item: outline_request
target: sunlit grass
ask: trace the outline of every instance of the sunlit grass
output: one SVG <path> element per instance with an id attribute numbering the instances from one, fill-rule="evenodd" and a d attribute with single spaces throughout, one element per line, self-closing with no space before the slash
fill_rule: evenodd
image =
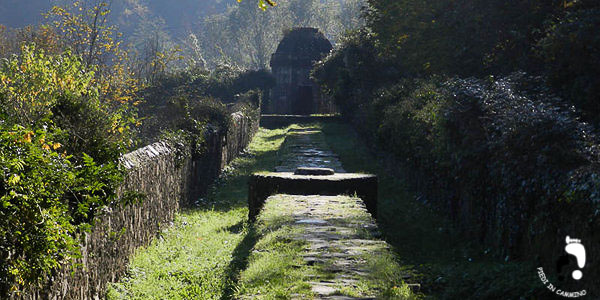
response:
<path id="1" fill-rule="evenodd" d="M 216 185 L 209 196 L 203 201 L 201 207 L 178 214 L 173 226 L 165 231 L 146 248 L 139 249 L 130 262 L 127 276 L 111 286 L 107 295 L 107 299 L 219 299 L 232 292 L 233 282 L 240 268 L 245 266 L 244 258 L 253 244 L 252 232 L 247 223 L 247 179 L 249 174 L 259 171 L 270 170 L 278 163 L 278 152 L 286 136 L 288 128 L 273 130 L 260 130 L 249 147 L 251 155 L 237 158 L 222 181 Z"/>

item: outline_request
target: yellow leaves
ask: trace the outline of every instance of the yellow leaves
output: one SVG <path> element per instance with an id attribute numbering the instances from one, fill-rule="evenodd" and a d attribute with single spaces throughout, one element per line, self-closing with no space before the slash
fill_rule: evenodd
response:
<path id="1" fill-rule="evenodd" d="M 263 11 L 267 9 L 267 4 L 274 7 L 275 5 L 276 7 L 277 3 L 271 0 L 259 0 L 258 3 L 258 7 L 263 10 Z M 239 2 L 237 3 L 241 3 L 243 1 L 241 0 L 236 0 Z"/>
<path id="2" fill-rule="evenodd" d="M 563 7 L 566 8 L 572 7 L 575 3 L 576 5 L 577 0 L 573 0 L 575 1 L 564 1 L 563 3 Z"/>
<path id="3" fill-rule="evenodd" d="M 9 77 L 4 74 L 0 74 L 0 88 L 6 87 L 6 86 L 10 85 L 12 81 L 11 80 Z"/>
<path id="4" fill-rule="evenodd" d="M 56 143 L 50 142 L 51 143 L 46 143 L 44 138 L 40 138 L 39 141 L 41 145 L 42 149 L 47 150 L 55 150 L 59 149 L 62 145 L 60 143 Z"/>
<path id="5" fill-rule="evenodd" d="M 56 150 L 62 147 L 62 144 L 58 143 L 59 142 L 54 143 L 50 142 L 51 143 L 46 143 L 45 139 L 43 137 L 37 140 L 41 144 L 41 148 L 45 150 Z M 22 140 L 20 141 L 23 143 L 32 143 L 32 140 L 35 135 L 35 133 L 31 131 L 24 133 Z M 15 142 L 17 142 L 16 139 Z"/>
<path id="6" fill-rule="evenodd" d="M 132 99 L 132 97 L 125 95 L 126 96 L 122 96 L 117 99 L 121 104 L 124 104 L 130 102 Z"/>
<path id="7" fill-rule="evenodd" d="M 398 40 L 397 43 L 400 44 L 404 43 L 409 37 L 409 35 L 407 34 L 405 34 L 403 35 L 399 37 L 398 36 Z"/>
<path id="8" fill-rule="evenodd" d="M 59 143 L 54 143 L 50 142 L 52 143 L 42 143 L 42 149 L 49 151 L 52 150 L 56 150 L 63 146 Z"/>
<path id="9" fill-rule="evenodd" d="M 35 135 L 34 132 L 30 131 L 26 133 L 23 137 L 23 141 L 26 143 L 31 143 L 32 139 L 33 136 Z"/>

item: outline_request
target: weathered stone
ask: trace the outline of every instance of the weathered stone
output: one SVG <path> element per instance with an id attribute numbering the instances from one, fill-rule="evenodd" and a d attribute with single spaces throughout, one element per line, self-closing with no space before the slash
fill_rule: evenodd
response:
<path id="1" fill-rule="evenodd" d="M 294 28 L 283 37 L 276 51 L 272 56 L 270 64 L 277 83 L 271 92 L 271 102 L 264 108 L 268 113 L 307 115 L 315 113 L 335 113 L 335 107 L 330 99 L 326 98 L 322 95 L 318 86 L 309 76 L 315 62 L 320 60 L 331 51 L 332 45 L 321 32 L 314 28 Z"/>
<path id="2" fill-rule="evenodd" d="M 344 299 L 369 299 L 378 293 L 377 289 L 362 290 L 363 282 L 373 275 L 366 257 L 377 256 L 390 250 L 384 241 L 371 237 L 356 238 L 358 232 L 364 230 L 362 223 L 373 221 L 359 199 L 354 197 L 338 196 L 321 196 L 317 195 L 299 196 L 278 194 L 268 198 L 265 210 L 277 209 L 282 215 L 293 216 L 293 220 L 288 221 L 287 225 L 295 228 L 292 239 L 303 241 L 306 245 L 303 251 L 300 255 L 305 265 L 318 269 L 321 273 L 307 279 L 317 299 L 325 299 L 337 295 Z M 346 298 L 340 294 L 349 289 L 354 289 L 362 298 Z M 297 222 L 302 220 L 323 220 L 332 225 L 324 225 L 319 222 Z"/>
<path id="3" fill-rule="evenodd" d="M 296 223 L 301 224 L 327 224 L 327 221 L 316 219 L 302 219 L 304 220 L 300 220 L 296 221 Z"/>
<path id="4" fill-rule="evenodd" d="M 342 173 L 331 175 L 320 176 L 306 175 L 295 175 L 289 172 L 271 172 L 273 173 L 255 174 L 250 177 L 249 184 L 248 202 L 249 208 L 249 218 L 253 221 L 260 211 L 266 199 L 273 194 L 278 193 L 297 195 L 351 195 L 355 194 L 363 200 L 368 210 L 374 218 L 377 214 L 377 176 L 368 174 Z"/>
<path id="5" fill-rule="evenodd" d="M 103 299 L 107 283 L 116 281 L 126 271 L 129 257 L 139 247 L 148 244 L 162 228 L 170 225 L 181 205 L 188 205 L 202 193 L 202 187 L 212 182 L 219 174 L 222 168 L 245 148 L 258 128 L 258 110 L 250 115 L 238 113 L 232 115 L 232 125 L 228 132 L 207 131 L 206 141 L 207 151 L 202 157 L 192 157 L 190 144 L 183 150 L 164 142 L 158 142 L 123 155 L 121 163 L 127 171 L 124 182 L 118 188 L 117 193 L 122 196 L 127 191 L 139 192 L 145 196 L 142 201 L 124 205 L 117 205 L 103 209 L 101 214 L 96 217 L 91 231 L 82 234 L 81 257 L 73 261 L 81 267 L 66 266 L 58 270 L 42 284 L 43 288 L 33 287 L 21 295 L 14 294 L 11 299 Z"/>
<path id="6" fill-rule="evenodd" d="M 330 286 L 318 283 L 312 286 L 312 291 L 317 294 L 319 295 L 326 296 L 334 294 L 337 290 L 334 288 Z"/>
<path id="7" fill-rule="evenodd" d="M 329 168 L 318 168 L 302 167 L 298 167 L 294 173 L 294 175 L 334 175 L 335 173 L 333 169 Z"/>

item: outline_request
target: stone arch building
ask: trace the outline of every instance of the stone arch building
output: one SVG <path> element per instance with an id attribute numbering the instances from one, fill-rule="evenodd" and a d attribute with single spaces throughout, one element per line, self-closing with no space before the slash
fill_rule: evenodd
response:
<path id="1" fill-rule="evenodd" d="M 271 91 L 271 98 L 266 113 L 285 114 L 304 115 L 316 113 L 335 113 L 335 107 L 330 99 L 322 95 L 318 86 L 310 77 L 310 72 L 315 62 L 320 60 L 331 51 L 332 46 L 328 39 L 317 28 L 294 28 L 285 34 L 276 51 L 272 56 L 270 65 L 277 84 Z"/>

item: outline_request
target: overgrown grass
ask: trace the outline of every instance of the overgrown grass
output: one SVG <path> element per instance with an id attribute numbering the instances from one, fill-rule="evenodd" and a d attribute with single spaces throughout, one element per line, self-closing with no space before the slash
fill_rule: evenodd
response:
<path id="1" fill-rule="evenodd" d="M 349 125 L 337 123 L 324 123 L 322 129 L 326 142 L 339 157 L 347 172 L 364 172 L 378 174 L 379 181 L 378 223 L 386 239 L 395 249 L 404 265 L 413 265 L 418 274 L 414 280 L 422 284 L 422 291 L 434 299 L 537 299 L 545 292 L 537 277 L 535 265 L 529 262 L 514 262 L 506 263 L 492 255 L 494 249 L 485 249 L 475 241 L 465 239 L 459 235 L 443 212 L 435 211 L 418 201 L 405 183 L 396 177 L 391 176 Z"/>
<path id="2" fill-rule="evenodd" d="M 278 153 L 288 131 L 284 129 L 268 130 L 261 129 L 249 147 L 250 154 L 236 159 L 206 199 L 202 199 L 200 207 L 179 213 L 172 227 L 162 232 L 158 238 L 149 246 L 139 250 L 130 263 L 127 276 L 111 286 L 107 294 L 107 299 L 215 299 L 228 298 L 233 291 L 235 281 L 240 270 L 245 268 L 247 258 L 254 243 L 253 229 L 247 224 L 247 179 L 249 174 L 260 171 L 271 170 L 278 162 Z"/>

